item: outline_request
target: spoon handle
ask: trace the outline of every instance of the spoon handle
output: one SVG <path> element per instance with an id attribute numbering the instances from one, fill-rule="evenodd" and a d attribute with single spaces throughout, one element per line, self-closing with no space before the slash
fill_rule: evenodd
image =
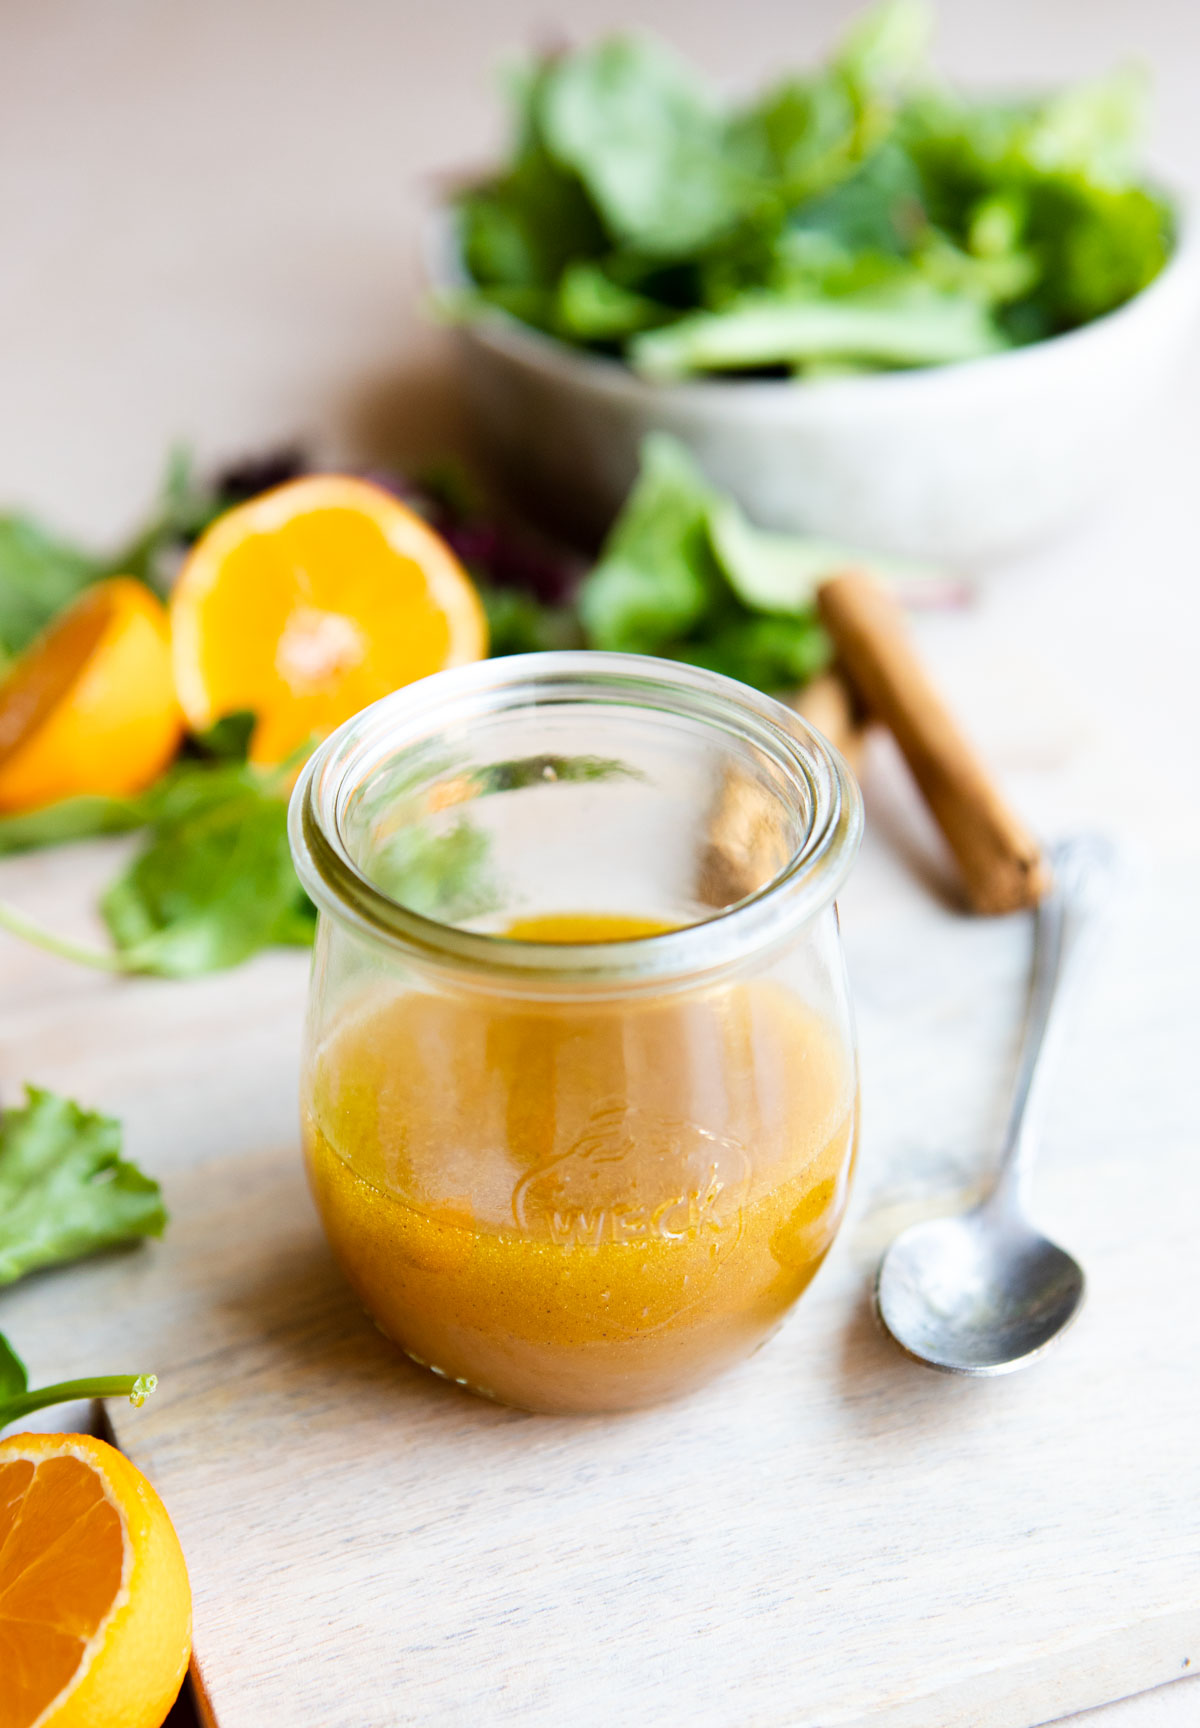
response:
<path id="1" fill-rule="evenodd" d="M 1115 847 L 1100 835 L 1081 835 L 1058 843 L 1048 854 L 1053 883 L 1037 908 L 1030 1004 L 1000 1166 L 992 1200 L 1026 1207 L 1033 1163 L 1037 1152 L 1050 1072 L 1061 1043 L 1064 1010 L 1089 960 L 1095 935 L 1112 896 L 1117 874 Z"/>

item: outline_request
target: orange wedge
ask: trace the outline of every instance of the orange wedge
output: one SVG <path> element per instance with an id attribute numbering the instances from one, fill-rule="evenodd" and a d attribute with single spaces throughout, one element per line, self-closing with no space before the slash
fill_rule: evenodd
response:
<path id="1" fill-rule="evenodd" d="M 191 1594 L 182 1551 L 164 1507 L 148 1481 L 126 1458 L 102 1440 L 82 1435 L 24 1434 L 0 1442 L 0 1728 L 160 1728 L 181 1686 L 191 1650 Z"/>
<path id="2" fill-rule="evenodd" d="M 420 517 L 381 488 L 354 478 L 327 474 L 293 481 L 226 513 L 196 542 L 170 600 L 175 680 L 187 721 L 199 731 L 227 713 L 251 710 L 258 718 L 251 744 L 251 759 L 264 764 L 280 762 L 387 692 L 438 670 L 484 657 L 487 649 L 486 624 L 477 593 L 447 545 Z"/>
<path id="3" fill-rule="evenodd" d="M 132 795 L 150 784 L 174 755 L 182 733 L 182 718 L 174 690 L 166 610 L 144 584 L 119 576 L 88 587 L 25 652 L 0 685 L 0 813 L 25 810 L 78 794 Z"/>

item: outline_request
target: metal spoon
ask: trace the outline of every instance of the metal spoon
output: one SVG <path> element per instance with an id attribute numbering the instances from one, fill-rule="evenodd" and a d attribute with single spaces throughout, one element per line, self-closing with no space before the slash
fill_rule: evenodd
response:
<path id="1" fill-rule="evenodd" d="M 1078 1314 L 1085 1294 L 1084 1272 L 1071 1255 L 1036 1231 L 1025 1216 L 1051 1062 L 1060 1042 L 1066 986 L 1075 986 L 1099 914 L 1108 900 L 1116 868 L 1112 845 L 1100 836 L 1082 836 L 1059 843 L 1048 855 L 1054 882 L 1037 911 L 1031 1002 L 1003 1153 L 994 1187 L 982 1202 L 962 1216 L 921 1223 L 904 1231 L 886 1252 L 876 1280 L 876 1306 L 884 1326 L 909 1355 L 942 1371 L 983 1376 L 1010 1372 L 1038 1357 Z"/>

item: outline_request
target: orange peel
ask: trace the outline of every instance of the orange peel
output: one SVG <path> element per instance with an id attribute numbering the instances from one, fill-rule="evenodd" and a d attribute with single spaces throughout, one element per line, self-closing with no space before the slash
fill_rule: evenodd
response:
<path id="1" fill-rule="evenodd" d="M 149 588 L 127 576 L 99 581 L 83 591 L 21 656 L 0 685 L 0 813 L 20 812 L 80 794 L 133 795 L 154 781 L 176 752 L 182 733 L 182 717 L 174 689 L 166 610 Z"/>
<path id="2" fill-rule="evenodd" d="M 420 516 L 380 487 L 353 477 L 317 474 L 291 482 L 226 512 L 193 547 L 172 594 L 171 615 L 176 686 L 188 723 L 201 731 L 229 712 L 250 711 L 256 716 L 250 759 L 263 764 L 279 763 L 388 692 L 438 670 L 484 657 L 487 651 L 487 625 L 475 588 L 447 545 Z"/>
<path id="3" fill-rule="evenodd" d="M 100 1723 L 129 1728 L 160 1728 L 183 1682 L 191 1649 L 191 1593 L 182 1550 L 163 1504 L 146 1478 L 117 1449 L 92 1436 L 25 1433 L 0 1443 L 0 1728 L 96 1728 Z"/>

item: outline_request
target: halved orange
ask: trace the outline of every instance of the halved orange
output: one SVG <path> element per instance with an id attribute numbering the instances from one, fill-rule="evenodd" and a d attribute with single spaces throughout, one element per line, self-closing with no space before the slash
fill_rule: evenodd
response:
<path id="1" fill-rule="evenodd" d="M 124 1456 L 102 1440 L 83 1435 L 22 1434 L 0 1442 L 0 1728 L 160 1728 L 183 1682 L 191 1647 L 191 1593 L 182 1551 L 165 1509 L 150 1483 Z"/>
<path id="2" fill-rule="evenodd" d="M 250 746 L 253 761 L 276 764 L 388 692 L 437 670 L 482 658 L 487 652 L 487 626 L 475 588 L 447 545 L 417 514 L 378 486 L 347 476 L 321 475 L 292 481 L 226 513 L 196 542 L 170 599 L 175 679 L 187 721 L 199 731 L 227 713 L 251 710 L 258 719 Z"/>
<path id="3" fill-rule="evenodd" d="M 174 689 L 166 610 L 150 589 L 128 577 L 116 577 L 89 586 L 24 653 L 0 685 L 0 812 L 22 811 L 78 794 L 132 795 L 150 784 L 174 755 L 182 735 L 182 717 Z"/>

